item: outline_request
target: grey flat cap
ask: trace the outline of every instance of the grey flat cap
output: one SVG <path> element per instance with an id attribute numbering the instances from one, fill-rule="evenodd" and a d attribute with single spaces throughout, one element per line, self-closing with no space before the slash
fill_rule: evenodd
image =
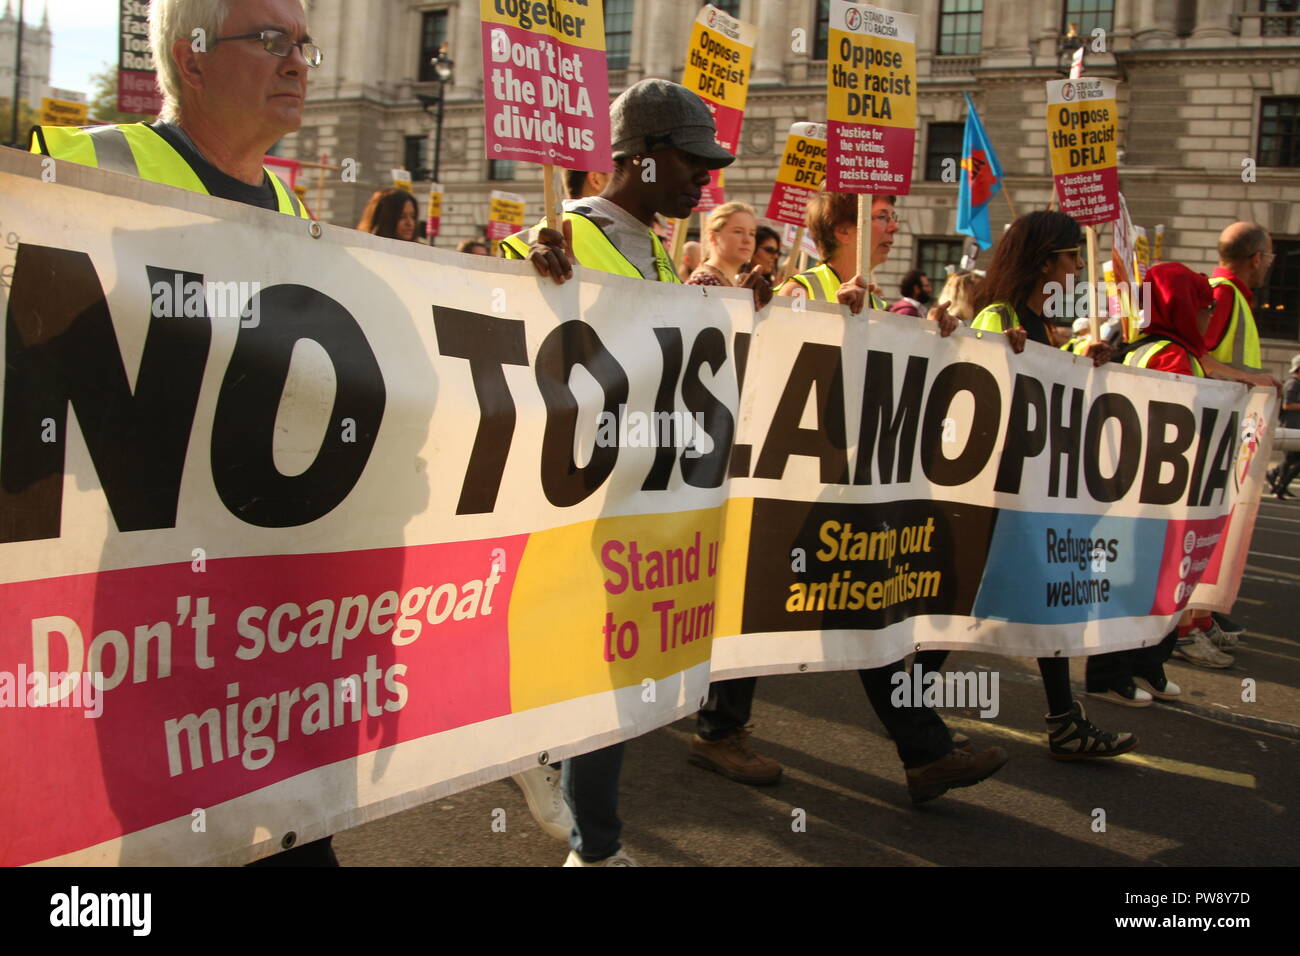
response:
<path id="1" fill-rule="evenodd" d="M 711 112 L 703 100 L 684 86 L 662 79 L 644 79 L 626 90 L 610 106 L 612 156 L 617 159 L 670 147 L 675 147 L 707 161 L 709 169 L 723 168 L 735 161 L 735 157 L 716 142 L 716 127 Z"/>

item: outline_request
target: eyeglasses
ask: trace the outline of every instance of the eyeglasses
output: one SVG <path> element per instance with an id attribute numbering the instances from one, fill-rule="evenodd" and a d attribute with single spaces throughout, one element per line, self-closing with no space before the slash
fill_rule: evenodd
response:
<path id="1" fill-rule="evenodd" d="M 762 246 L 759 250 L 761 252 L 768 255 L 779 255 L 779 247 Z"/>
<path id="2" fill-rule="evenodd" d="M 897 213 L 891 212 L 883 212 L 872 215 L 872 220 L 879 223 L 883 226 L 888 226 L 890 223 L 901 224 L 903 220 Z"/>
<path id="3" fill-rule="evenodd" d="M 1048 255 L 1067 254 L 1072 254 L 1076 256 L 1080 256 L 1081 247 L 1078 246 L 1074 247 L 1051 250 Z"/>
<path id="4" fill-rule="evenodd" d="M 308 66 L 313 68 L 319 66 L 323 58 L 323 53 L 319 47 L 308 41 L 292 41 L 286 33 L 276 30 L 265 30 L 260 32 L 216 38 L 213 45 L 228 40 L 259 40 L 266 51 L 278 57 L 289 57 L 295 47 L 299 47 Z"/>

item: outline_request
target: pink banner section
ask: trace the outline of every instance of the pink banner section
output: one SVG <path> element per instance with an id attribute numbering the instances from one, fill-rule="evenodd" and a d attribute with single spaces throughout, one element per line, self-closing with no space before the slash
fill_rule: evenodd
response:
<path id="1" fill-rule="evenodd" d="M 765 214 L 768 219 L 797 226 L 804 225 L 804 216 L 807 203 L 816 191 L 795 186 L 780 182 L 776 182 Z"/>
<path id="2" fill-rule="evenodd" d="M 1118 168 L 1113 166 L 1103 169 L 1068 174 L 1055 177 L 1055 187 L 1061 211 L 1072 217 L 1082 225 L 1099 225 L 1120 218 Z"/>
<path id="3" fill-rule="evenodd" d="M 500 240 L 508 237 L 519 230 L 519 226 L 515 224 L 493 220 L 487 223 L 487 238 L 490 240 Z"/>
<path id="4" fill-rule="evenodd" d="M 36 862 L 165 822 L 349 757 L 510 713 L 508 607 L 527 535 L 499 539 L 359 552 L 227 559 L 57 578 L 0 586 L 0 720 L 0 765 L 7 773 L 0 791 L 0 865 Z M 35 670 L 76 675 L 46 684 Z M 99 670 L 104 674 L 102 691 L 85 674 Z"/>
<path id="5" fill-rule="evenodd" d="M 1154 615 L 1172 614 L 1184 608 L 1196 584 L 1202 580 L 1213 583 L 1217 580 L 1223 553 L 1223 544 L 1231 518 L 1231 514 L 1222 517 L 1195 521 L 1173 520 L 1167 522 L 1166 535 L 1154 599 L 1150 613 Z"/>
<path id="6" fill-rule="evenodd" d="M 604 50 L 592 50 L 568 44 L 512 26 L 485 22 L 481 23 L 484 57 L 484 101 L 487 158 L 556 164 L 573 169 L 604 171 L 612 170 L 612 149 L 610 144 L 608 80 Z"/>
<path id="7" fill-rule="evenodd" d="M 915 129 L 829 121 L 828 125 L 828 168 L 826 189 L 830 191 L 881 194 L 904 195 L 910 192 L 915 136 Z"/>

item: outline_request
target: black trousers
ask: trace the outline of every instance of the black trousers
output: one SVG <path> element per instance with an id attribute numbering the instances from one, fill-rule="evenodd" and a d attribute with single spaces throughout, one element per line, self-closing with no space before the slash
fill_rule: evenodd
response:
<path id="1" fill-rule="evenodd" d="M 1140 677 L 1158 686 L 1164 676 L 1163 665 L 1169 660 L 1177 640 L 1177 628 L 1174 628 L 1166 637 L 1156 644 L 1141 648 L 1092 656 L 1087 659 L 1086 681 L 1088 692 L 1102 692 L 1131 684 L 1134 677 Z"/>
<path id="2" fill-rule="evenodd" d="M 858 675 L 873 710 L 895 743 L 900 758 L 906 768 L 923 766 L 943 758 L 953 749 L 951 734 L 934 709 L 922 706 L 894 706 L 891 699 L 895 687 L 894 674 L 906 671 L 905 662 L 900 660 L 884 667 L 859 670 Z M 706 740 L 718 740 L 735 734 L 749 721 L 757 678 L 741 678 L 735 680 L 715 682 L 710 687 L 709 700 L 697 716 L 697 732 Z"/>

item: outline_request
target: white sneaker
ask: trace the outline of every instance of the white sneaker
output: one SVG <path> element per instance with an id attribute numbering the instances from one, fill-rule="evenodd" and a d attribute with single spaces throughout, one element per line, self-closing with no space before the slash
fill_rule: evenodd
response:
<path id="1" fill-rule="evenodd" d="M 1237 635 L 1229 634 L 1221 629 L 1218 623 L 1212 620 L 1211 626 L 1203 631 L 1215 647 L 1222 650 L 1234 647 L 1238 644 L 1238 639 Z"/>
<path id="2" fill-rule="evenodd" d="M 1185 637 L 1178 640 L 1173 651 L 1173 656 L 1202 667 L 1221 669 L 1232 667 L 1235 659 L 1216 648 L 1205 633 L 1199 629 L 1194 629 Z"/>
<path id="3" fill-rule="evenodd" d="M 561 771 L 542 765 L 511 777 L 524 794 L 529 810 L 540 827 L 548 835 L 558 840 L 567 841 L 574 824 L 569 808 L 564 799 L 561 787 Z"/>
<path id="4" fill-rule="evenodd" d="M 585 862 L 576 851 L 571 850 L 563 866 L 570 867 L 641 867 L 625 850 L 621 849 L 612 856 L 596 862 Z"/>
<path id="5" fill-rule="evenodd" d="M 1181 687 L 1174 682 L 1166 678 L 1162 686 L 1158 688 L 1154 683 L 1142 677 L 1134 676 L 1134 682 L 1137 688 L 1160 700 L 1172 700 L 1178 698 L 1181 694 Z"/>

